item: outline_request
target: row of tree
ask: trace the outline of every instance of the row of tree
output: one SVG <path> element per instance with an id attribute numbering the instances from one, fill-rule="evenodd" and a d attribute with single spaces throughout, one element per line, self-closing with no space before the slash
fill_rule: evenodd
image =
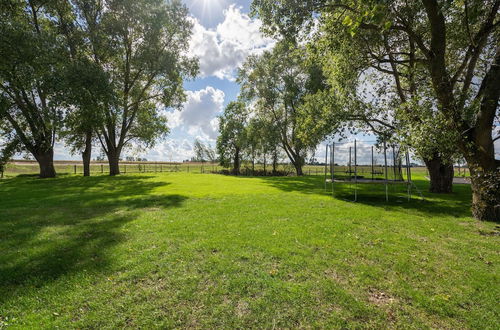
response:
<path id="1" fill-rule="evenodd" d="M 248 141 L 246 130 L 252 121 L 265 123 L 275 143 L 286 152 L 298 175 L 302 174 L 305 155 L 326 137 L 348 130 L 369 130 L 385 141 L 391 140 L 411 147 L 428 167 L 432 192 L 450 192 L 452 188 L 453 162 L 464 158 L 470 170 L 472 183 L 472 212 L 477 219 L 500 221 L 500 161 L 495 159 L 494 142 L 500 138 L 498 133 L 500 85 L 500 21 L 498 15 L 500 0 L 454 2 L 433 0 L 401 1 L 316 0 L 312 1 L 277 0 L 253 0 L 253 12 L 264 21 L 264 30 L 279 41 L 273 50 L 248 59 L 237 77 L 242 89 L 239 103 L 229 104 L 220 120 L 219 152 L 222 163 L 231 157 L 235 172 L 239 165 L 239 154 Z"/>
<path id="2" fill-rule="evenodd" d="M 0 133 L 5 145 L 2 158 L 8 158 L 14 152 L 30 152 L 40 165 L 40 178 L 54 177 L 56 173 L 53 164 L 54 144 L 61 139 L 74 151 L 82 154 L 85 175 L 89 175 L 89 165 L 93 145 L 98 142 L 107 156 L 111 175 L 119 174 L 118 162 L 122 151 L 133 143 L 137 147 L 151 147 L 159 138 L 168 132 L 163 107 L 180 108 L 184 100 L 183 81 L 196 75 L 198 70 L 197 60 L 186 56 L 192 27 L 186 7 L 178 0 L 55 0 L 51 1 L 29 0 L 3 0 L 0 5 Z"/>
<path id="3" fill-rule="evenodd" d="M 220 134 L 217 140 L 216 148 L 220 164 L 226 167 L 232 167 L 232 173 L 238 176 L 243 160 L 249 161 L 254 172 L 256 162 L 263 164 L 263 171 L 267 172 L 267 165 L 270 164 L 272 168 L 272 173 L 277 173 L 277 168 L 281 155 L 281 151 L 279 139 L 275 124 L 263 117 L 253 116 L 243 101 L 235 101 L 228 104 L 223 113 L 219 118 L 219 130 Z"/>

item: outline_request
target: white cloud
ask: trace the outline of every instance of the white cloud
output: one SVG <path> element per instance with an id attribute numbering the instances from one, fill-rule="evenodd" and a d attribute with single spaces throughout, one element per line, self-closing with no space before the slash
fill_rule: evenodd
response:
<path id="1" fill-rule="evenodd" d="M 169 138 L 164 141 L 156 146 L 153 150 L 149 150 L 145 157 L 149 160 L 176 161 L 180 161 L 184 160 L 189 159 L 194 155 L 192 143 L 186 139 L 181 140 Z"/>
<path id="2" fill-rule="evenodd" d="M 218 136 L 218 120 L 216 117 L 223 109 L 225 95 L 223 91 L 210 86 L 197 91 L 187 91 L 187 99 L 181 111 L 172 111 L 168 113 L 169 123 L 170 128 L 182 127 L 188 134 L 194 137 L 199 135 L 202 140 L 212 141 Z"/>
<path id="3" fill-rule="evenodd" d="M 242 13 L 240 8 L 232 4 L 228 9 L 224 10 L 224 21 L 218 25 L 215 29 L 208 29 L 201 25 L 196 18 L 192 18 L 194 26 L 193 31 L 193 35 L 190 46 L 190 52 L 199 58 L 201 75 L 204 76 L 215 76 L 221 79 L 234 79 L 236 69 L 240 66 L 249 55 L 262 53 L 264 50 L 272 48 L 275 42 L 273 39 L 265 37 L 260 31 L 261 21 L 257 19 L 252 19 L 247 15 Z"/>

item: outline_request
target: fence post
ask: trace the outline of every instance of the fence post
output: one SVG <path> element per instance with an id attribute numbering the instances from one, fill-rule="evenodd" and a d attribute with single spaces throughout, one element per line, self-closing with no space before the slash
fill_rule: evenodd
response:
<path id="1" fill-rule="evenodd" d="M 74 174 L 78 173 L 77 172 L 76 165 L 74 165 Z"/>
<path id="2" fill-rule="evenodd" d="M 127 166 L 128 165 L 124 164 L 124 173 L 126 173 Z"/>
<path id="3" fill-rule="evenodd" d="M 104 173 L 103 166 L 103 164 L 101 164 L 101 173 Z"/>

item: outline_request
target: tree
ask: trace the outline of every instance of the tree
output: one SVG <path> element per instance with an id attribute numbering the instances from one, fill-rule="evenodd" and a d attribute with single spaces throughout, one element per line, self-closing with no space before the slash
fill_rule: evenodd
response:
<path id="1" fill-rule="evenodd" d="M 78 1 L 59 1 L 54 5 L 54 10 L 57 21 L 57 28 L 65 43 L 68 54 L 68 63 L 64 66 L 59 95 L 61 101 L 65 108 L 64 127 L 60 135 L 69 147 L 72 153 L 81 153 L 83 162 L 83 176 L 90 176 L 90 162 L 92 150 L 92 146 L 96 139 L 96 133 L 99 127 L 103 123 L 105 118 L 103 108 L 114 101 L 109 76 L 102 68 L 91 60 L 92 52 L 89 33 L 85 29 L 85 25 L 80 24 L 79 20 L 75 19 L 78 15 Z"/>
<path id="2" fill-rule="evenodd" d="M 314 48 L 313 60 L 323 64 L 329 83 L 328 89 L 308 98 L 311 121 L 317 125 L 323 125 L 326 129 L 324 134 L 328 135 L 348 129 L 352 131 L 361 130 L 373 133 L 381 140 L 411 147 L 427 166 L 430 178 L 429 192 L 440 193 L 448 193 L 452 191 L 453 175 L 453 161 L 456 157 L 457 151 L 454 137 L 450 135 L 436 119 L 440 116 L 436 109 L 425 82 L 425 75 L 420 71 L 415 71 L 398 79 L 402 87 L 398 94 L 393 74 L 383 61 L 388 61 L 386 52 L 377 55 L 376 41 L 359 32 L 354 37 L 344 32 L 341 22 L 332 36 L 320 38 Z M 426 131 L 423 135 L 419 130 L 425 121 Z M 420 116 L 413 115 L 419 107 Z M 412 64 L 407 64 L 410 69 Z"/>
<path id="3" fill-rule="evenodd" d="M 3 149 L 0 149 L 0 178 L 4 177 L 5 168 L 7 164 L 13 156 L 16 153 L 21 151 L 20 141 L 18 140 L 16 136 L 12 137 L 10 137 L 10 139 L 5 142 L 4 145 Z"/>
<path id="4" fill-rule="evenodd" d="M 414 107 L 420 107 L 423 112 L 429 113 L 428 118 L 435 119 L 435 106 L 429 100 L 426 80 L 428 74 L 419 68 L 414 45 L 397 33 L 390 34 L 388 30 L 383 32 L 359 29 L 354 32 L 352 26 L 356 24 L 346 13 L 329 16 L 321 19 L 316 39 L 308 44 L 308 48 L 314 52 L 313 60 L 322 64 L 329 83 L 329 91 L 318 95 L 317 100 L 326 106 L 326 111 L 319 113 L 312 108 L 311 114 L 318 116 L 312 119 L 319 125 L 328 117 L 330 122 L 325 133 L 329 135 L 337 128 L 339 122 L 365 130 L 367 129 L 383 140 L 393 139 L 400 144 L 405 144 L 413 148 L 424 161 L 428 169 L 430 180 L 429 191 L 437 193 L 447 193 L 452 191 L 453 175 L 453 160 L 457 150 L 454 140 L 443 128 L 436 125 L 429 125 L 423 138 L 416 138 L 411 134 L 416 126 L 421 127 L 422 116 L 414 116 Z M 391 62 L 399 54 L 407 54 L 406 58 Z M 371 9 L 370 4 L 360 5 L 366 11 Z M 286 38 L 298 38 L 299 36 L 284 33 Z M 325 100 L 330 100 L 332 104 L 325 104 Z"/>
<path id="5" fill-rule="evenodd" d="M 495 159 L 494 143 L 499 137 L 494 137 L 494 123 L 498 118 L 498 103 L 500 96 L 500 50 L 498 39 L 500 24 L 498 17 L 500 0 L 454 2 L 433 0 L 425 0 L 410 2 L 399 1 L 377 2 L 341 1 L 309 1 L 299 2 L 284 0 L 277 2 L 266 0 L 255 0 L 254 9 L 262 18 L 270 32 L 278 33 L 289 37 L 296 34 L 306 26 L 310 29 L 315 20 L 336 19 L 343 23 L 350 34 L 355 35 L 360 31 L 372 31 L 372 35 L 379 35 L 387 52 L 387 61 L 399 92 L 404 88 L 398 79 L 413 72 L 401 70 L 412 61 L 429 76 L 436 112 L 440 115 L 441 127 L 454 138 L 461 154 L 466 160 L 471 173 L 472 187 L 472 213 L 477 219 L 500 221 L 500 161 Z M 421 133 L 426 134 L 428 126 L 435 122 L 424 120 L 417 124 Z M 399 51 L 398 39 L 413 48 L 413 52 Z M 417 106 L 412 114 L 418 118 L 425 117 L 427 113 Z"/>
<path id="6" fill-rule="evenodd" d="M 471 6 L 475 11 L 471 14 L 466 1 L 462 8 L 452 4 L 439 3 L 435 0 L 422 0 L 427 21 L 422 22 L 423 30 L 430 35 L 430 40 L 424 41 L 424 34 L 417 31 L 406 22 L 402 22 L 403 29 L 415 42 L 424 56 L 424 63 L 431 77 L 433 88 L 437 96 L 438 108 L 448 119 L 447 127 L 459 136 L 459 147 L 468 165 L 471 174 L 472 192 L 472 213 L 478 219 L 500 221 L 500 160 L 495 159 L 494 143 L 500 136 L 492 138 L 495 119 L 499 117 L 500 81 L 500 44 L 498 37 L 500 22 L 498 15 L 500 1 L 472 1 Z M 460 34 L 469 36 L 461 39 Z"/>
<path id="7" fill-rule="evenodd" d="M 305 118 L 304 113 L 301 108 L 305 101 L 307 95 L 312 94 L 324 87 L 322 74 L 317 66 L 309 65 L 302 59 L 303 48 L 293 43 L 282 42 L 276 45 L 273 51 L 264 52 L 261 56 L 250 57 L 239 72 L 238 81 L 241 85 L 243 99 L 254 106 L 256 115 L 265 118 L 274 122 L 279 133 L 280 141 L 290 161 L 293 165 L 297 175 L 303 175 L 302 170 L 308 149 L 314 148 L 319 142 L 319 136 L 313 132 L 301 131 L 301 123 Z M 308 138 L 303 138 L 305 134 Z"/>
<path id="8" fill-rule="evenodd" d="M 283 152 L 281 146 L 280 136 L 279 131 L 277 125 L 273 121 L 268 118 L 259 118 L 260 134 L 262 154 L 263 159 L 264 171 L 266 171 L 267 156 L 270 156 L 272 168 L 272 174 L 276 174 L 279 160 Z"/>
<path id="9" fill-rule="evenodd" d="M 245 150 L 250 159 L 252 167 L 252 174 L 255 170 L 255 165 L 256 159 L 262 151 L 263 143 L 262 136 L 262 130 L 261 121 L 256 117 L 251 118 L 246 126 L 246 146 Z"/>
<path id="10" fill-rule="evenodd" d="M 197 139 L 195 139 L 193 148 L 195 156 L 194 157 L 193 161 L 202 162 L 204 162 L 205 161 L 204 156 L 204 145 Z"/>
<path id="11" fill-rule="evenodd" d="M 63 110 L 54 97 L 58 90 L 58 79 L 63 65 L 67 59 L 65 50 L 58 37 L 57 22 L 54 18 L 53 7 L 56 1 L 49 4 L 37 1 L 5 1 L 0 6 L 0 96 L 5 104 L 0 111 L 0 120 L 6 120 L 10 132 L 14 131 L 17 139 L 21 142 L 24 148 L 32 154 L 39 164 L 41 178 L 55 177 L 56 173 L 53 163 L 54 144 L 61 125 Z"/>
<path id="12" fill-rule="evenodd" d="M 217 161 L 217 157 L 216 152 L 209 144 L 205 145 L 204 146 L 204 154 L 206 159 L 211 163 L 213 163 Z"/>
<path id="13" fill-rule="evenodd" d="M 64 121 L 64 127 L 61 134 L 67 145 L 73 153 L 81 153 L 83 162 L 83 176 L 90 176 L 90 163 L 93 144 L 97 138 L 96 133 L 103 122 L 105 118 L 103 110 L 107 104 L 112 101 L 112 90 L 109 84 L 108 75 L 92 62 L 83 58 L 81 59 L 73 59 L 73 62 L 67 67 L 65 75 L 65 84 L 67 87 L 62 93 L 61 97 L 67 105 L 67 109 Z"/>
<path id="14" fill-rule="evenodd" d="M 110 169 L 110 175 L 120 174 L 118 163 L 122 150 L 131 142 L 144 147 L 151 147 L 160 138 L 168 133 L 165 116 L 161 113 L 161 107 L 180 108 L 185 98 L 182 85 L 185 78 L 195 77 L 197 70 L 197 61 L 184 55 L 188 48 L 192 25 L 188 17 L 186 7 L 178 0 L 167 1 L 155 0 L 136 1 L 130 0 L 75 1 L 78 17 L 82 18 L 81 24 L 90 44 L 92 61 L 109 75 L 110 85 L 113 89 L 113 101 L 103 107 L 104 119 L 97 131 L 97 135 L 102 147 L 108 158 Z"/>
<path id="15" fill-rule="evenodd" d="M 241 154 L 246 142 L 246 132 L 245 128 L 248 112 L 244 103 L 236 101 L 231 102 L 225 107 L 224 112 L 219 118 L 219 135 L 216 146 L 221 165 L 227 167 L 232 163 L 233 168 L 232 170 L 233 174 L 238 175 L 240 174 Z"/>
<path id="16" fill-rule="evenodd" d="M 194 149 L 195 156 L 193 160 L 195 161 L 202 162 L 209 161 L 213 163 L 217 159 L 215 151 L 209 146 L 211 145 L 206 145 L 197 139 L 196 140 L 195 138 L 193 150 Z"/>

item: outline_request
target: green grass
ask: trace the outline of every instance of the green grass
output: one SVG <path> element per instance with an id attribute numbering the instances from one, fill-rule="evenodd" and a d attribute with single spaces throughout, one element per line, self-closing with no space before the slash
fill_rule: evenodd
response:
<path id="1" fill-rule="evenodd" d="M 68 176 L 43 180 L 27 177 L 8 178 L 0 182 L 0 328 L 164 328 L 179 327 L 202 328 L 291 328 L 302 327 L 325 328 L 497 328 L 499 323 L 499 235 L 494 223 L 479 223 L 469 217 L 470 186 L 457 184 L 452 195 L 426 195 L 426 200 L 405 201 L 404 187 L 391 187 L 391 200 L 386 204 L 382 186 L 366 185 L 360 189 L 358 203 L 347 201 L 352 197 L 349 185 L 337 187 L 337 199 L 325 193 L 321 176 L 244 178 L 208 174 L 176 173 L 145 173 L 114 177 L 98 176 L 87 178 Z M 428 183 L 416 172 L 417 185 L 424 191 Z"/>

